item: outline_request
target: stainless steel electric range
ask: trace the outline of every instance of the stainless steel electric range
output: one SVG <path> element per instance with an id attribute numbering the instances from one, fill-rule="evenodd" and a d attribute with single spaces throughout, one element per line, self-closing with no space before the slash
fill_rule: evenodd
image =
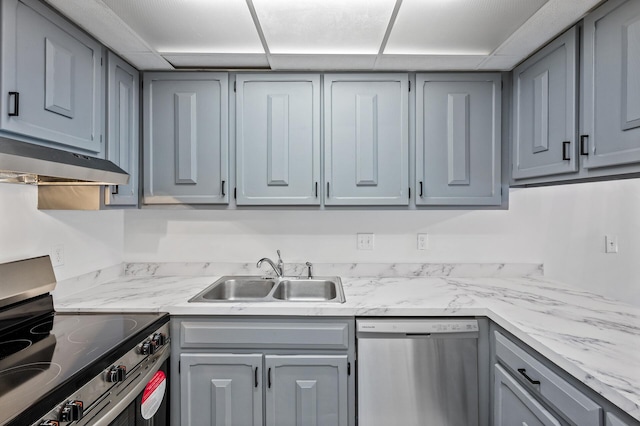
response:
<path id="1" fill-rule="evenodd" d="M 51 292 L 56 283 L 49 256 L 0 264 L 0 425 L 33 425 L 44 426 L 77 425 L 160 426 L 168 424 L 168 384 L 169 332 L 168 315 L 160 313 L 80 313 L 76 314 L 55 312 Z"/>

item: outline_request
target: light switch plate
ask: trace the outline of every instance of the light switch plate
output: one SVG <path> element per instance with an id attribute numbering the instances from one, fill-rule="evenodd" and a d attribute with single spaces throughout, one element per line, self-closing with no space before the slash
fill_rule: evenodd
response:
<path id="1" fill-rule="evenodd" d="M 51 249 L 50 255 L 52 266 L 55 267 L 63 266 L 64 264 L 64 245 L 60 244 L 58 245 L 52 246 Z"/>
<path id="2" fill-rule="evenodd" d="M 424 234 L 421 233 L 417 234 L 417 249 L 420 250 L 427 250 L 428 248 L 428 234 Z"/>
<path id="3" fill-rule="evenodd" d="M 605 235 L 605 253 L 618 253 L 618 237 L 615 235 Z"/>

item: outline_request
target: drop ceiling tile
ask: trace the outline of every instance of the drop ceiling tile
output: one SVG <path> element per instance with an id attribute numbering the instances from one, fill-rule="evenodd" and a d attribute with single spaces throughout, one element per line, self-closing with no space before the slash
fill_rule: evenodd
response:
<path id="1" fill-rule="evenodd" d="M 119 52 L 120 55 L 137 69 L 142 71 L 161 70 L 173 70 L 174 68 L 172 65 L 156 53 L 132 52 Z"/>
<path id="2" fill-rule="evenodd" d="M 483 55 L 415 55 L 391 55 L 383 54 L 377 58 L 374 69 L 379 70 L 397 70 L 420 71 L 467 70 L 473 70 L 487 58 Z"/>
<path id="3" fill-rule="evenodd" d="M 391 0 L 252 0 L 270 52 L 275 54 L 378 54 L 396 2 Z"/>
<path id="4" fill-rule="evenodd" d="M 269 68 L 269 62 L 265 54 L 163 54 L 162 56 L 175 67 L 180 68 L 226 68 L 230 69 L 239 68 Z"/>
<path id="5" fill-rule="evenodd" d="M 404 0 L 400 8 L 384 52 L 388 54 L 477 55 L 488 55 L 504 42 L 521 25 L 549 0 Z"/>
<path id="6" fill-rule="evenodd" d="M 269 59 L 272 70 L 369 70 L 373 69 L 376 59 L 376 55 L 270 55 Z"/>
<path id="7" fill-rule="evenodd" d="M 134 0 L 101 0 L 110 8 L 133 30 L 155 50 L 159 52 L 204 53 L 265 53 L 248 7 L 244 0 Z"/>

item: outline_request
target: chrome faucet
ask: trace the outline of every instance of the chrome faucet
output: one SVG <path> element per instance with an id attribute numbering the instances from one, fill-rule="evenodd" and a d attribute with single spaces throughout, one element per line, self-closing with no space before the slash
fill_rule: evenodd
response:
<path id="1" fill-rule="evenodd" d="M 273 269 L 275 272 L 277 277 L 283 277 L 284 273 L 284 263 L 281 258 L 280 250 L 277 250 L 278 258 L 277 266 L 271 259 L 267 258 L 264 258 L 260 259 L 257 263 L 257 267 L 260 268 L 262 263 L 266 261 Z"/>
<path id="2" fill-rule="evenodd" d="M 308 269 L 308 279 L 312 279 L 313 278 L 312 269 L 313 266 L 311 262 L 306 262 L 305 266 L 306 265 Z"/>

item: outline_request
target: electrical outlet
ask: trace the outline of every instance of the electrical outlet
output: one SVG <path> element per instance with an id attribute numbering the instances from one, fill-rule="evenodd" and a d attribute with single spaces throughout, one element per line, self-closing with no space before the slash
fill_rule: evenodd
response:
<path id="1" fill-rule="evenodd" d="M 428 234 L 423 234 L 419 233 L 418 235 L 417 233 L 417 249 L 420 250 L 424 250 L 428 249 Z"/>
<path id="2" fill-rule="evenodd" d="M 64 245 L 60 244 L 51 247 L 50 258 L 51 258 L 52 266 L 55 267 L 63 266 L 64 264 Z"/>
<path id="3" fill-rule="evenodd" d="M 605 253 L 618 253 L 618 237 L 615 235 L 605 235 Z"/>
<path id="4" fill-rule="evenodd" d="M 374 246 L 374 234 L 372 233 L 358 233 L 357 236 L 357 248 L 360 250 L 373 250 Z"/>

